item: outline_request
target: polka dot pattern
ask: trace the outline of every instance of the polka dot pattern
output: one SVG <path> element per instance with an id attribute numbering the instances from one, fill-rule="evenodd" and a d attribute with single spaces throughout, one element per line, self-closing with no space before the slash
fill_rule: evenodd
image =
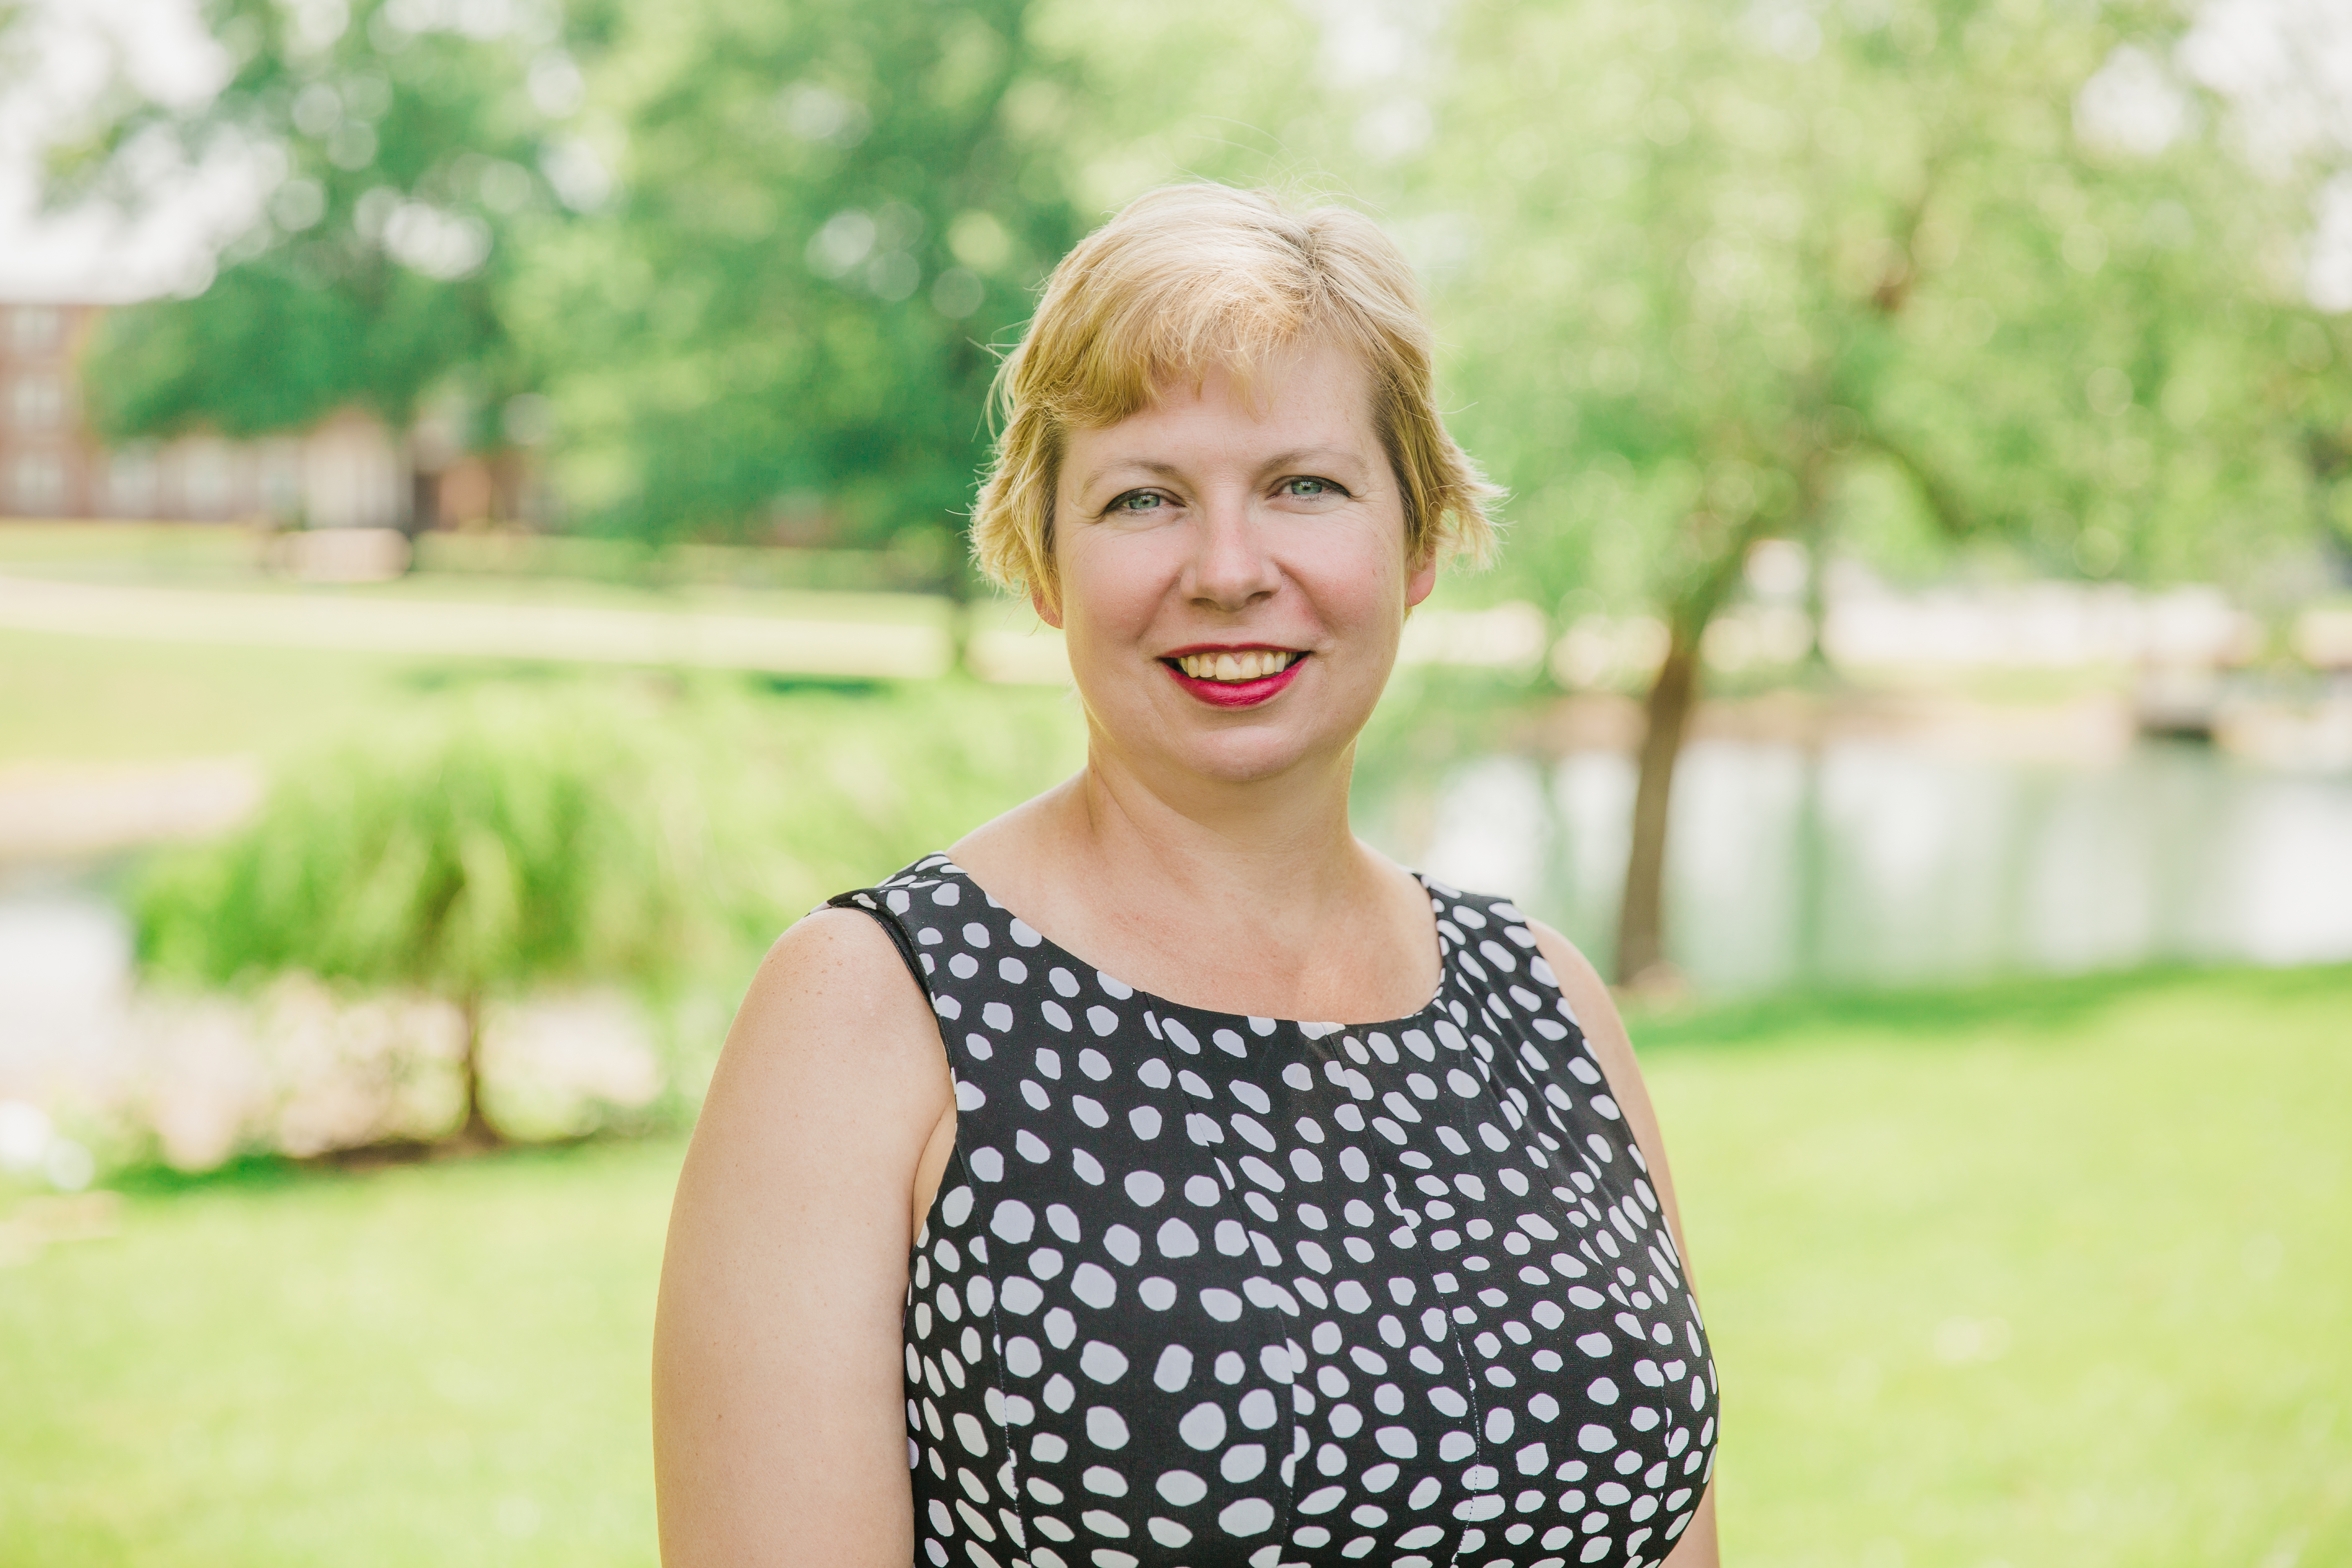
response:
<path id="1" fill-rule="evenodd" d="M 1716 1366 L 1640 1151 L 1523 917 L 1511 905 L 1423 879 L 1436 916 L 1444 972 L 1437 997 L 1410 1019 L 1351 1027 L 1217 1014 L 1167 1003 L 1091 969 L 1002 908 L 945 857 L 929 857 L 879 886 L 833 900 L 882 920 L 922 975 L 947 1048 L 960 1109 L 955 1154 L 912 1252 L 904 1331 L 907 1412 L 919 1560 L 939 1568 L 1264 1568 L 1370 1563 L 1404 1568 L 1655 1564 L 1687 1526 L 1712 1469 L 1718 1415 Z"/>

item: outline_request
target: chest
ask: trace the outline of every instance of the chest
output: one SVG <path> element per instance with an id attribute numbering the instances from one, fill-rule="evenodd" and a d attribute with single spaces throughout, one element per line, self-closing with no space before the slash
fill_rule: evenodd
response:
<path id="1" fill-rule="evenodd" d="M 1407 878 L 1400 889 L 1382 882 L 1318 910 L 1301 902 L 1235 907 L 1171 889 L 1092 889 L 1081 879 L 1052 877 L 1034 868 L 1011 867 L 994 873 L 1010 887 L 1007 897 L 1048 932 L 1084 932 L 1083 947 L 1090 964 L 1118 976 L 1144 994 L 1192 1004 L 1200 1010 L 1286 1018 L 1399 1018 L 1425 1007 L 1441 981 L 1443 936 L 1434 930 L 1429 901 Z M 945 949 L 988 931 L 987 922 L 942 926 L 919 899 L 910 923 L 934 930 Z M 1025 959 L 1016 942 L 1026 924 L 1013 928 L 1015 959 Z M 1082 976 L 1093 968 L 1071 963 Z"/>
<path id="2" fill-rule="evenodd" d="M 958 1085 L 958 1149 L 911 1261 L 905 1357 L 918 1527 L 932 1563 L 1080 1564 L 1440 1562 L 1469 1551 L 1514 1564 L 1656 1561 L 1690 1513 L 1712 1461 L 1717 1395 L 1703 1329 L 1633 1138 L 1528 942 L 1450 970 L 1439 1004 L 1406 1024 L 1336 1031 L 1183 1009 L 1146 996 L 1046 947 L 1013 943 L 992 968 L 965 946 L 933 967 L 933 994 Z"/>

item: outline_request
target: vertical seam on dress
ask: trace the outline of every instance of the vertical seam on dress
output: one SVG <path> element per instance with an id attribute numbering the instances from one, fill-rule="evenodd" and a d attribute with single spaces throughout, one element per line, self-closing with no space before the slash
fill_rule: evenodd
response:
<path id="1" fill-rule="evenodd" d="M 1502 1484 L 1500 1464 L 1492 1464 L 1486 1434 L 1486 1409 L 1478 1374 L 1469 1356 L 1472 1346 L 1464 1342 L 1461 1324 L 1456 1321 L 1453 1323 L 1454 1342 L 1465 1373 L 1474 1461 L 1496 1470 L 1495 1495 L 1499 1497 Z M 1462 1562 L 1463 1543 L 1471 1530 L 1477 1530 L 1484 1542 L 1486 1519 L 1473 1521 L 1465 1521 L 1448 1562 L 1451 1568 Z M 1475 1129 L 1468 1125 L 1475 1102 L 1464 1099 L 1456 1116 L 1456 1131 L 1468 1142 L 1475 1135 Z M 1499 1071 L 1494 1071 L 1486 1079 L 1485 1087 L 1499 1109 L 1503 1102 L 1499 1083 Z M 1477 1050 L 1467 1021 L 1458 1016 L 1454 1025 L 1465 1034 L 1466 1056 L 1476 1058 Z M 1491 995 L 1496 981 L 1490 974 L 1485 994 Z M 1466 931 L 1459 946 L 1465 949 L 1471 944 Z M 1444 946 L 1449 960 L 1453 957 L 1453 945 Z M 1450 980 L 1454 970 L 1450 961 L 1445 973 Z M 1460 895 L 1465 902 L 1472 895 Z"/>

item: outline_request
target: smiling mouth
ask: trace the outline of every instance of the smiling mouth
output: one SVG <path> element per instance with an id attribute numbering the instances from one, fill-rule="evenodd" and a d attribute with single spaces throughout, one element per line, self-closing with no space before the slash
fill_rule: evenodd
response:
<path id="1" fill-rule="evenodd" d="M 1218 684 L 1244 684 L 1279 675 L 1307 656 L 1302 651 L 1265 648 L 1199 653 L 1163 659 L 1163 663 L 1192 679 Z"/>

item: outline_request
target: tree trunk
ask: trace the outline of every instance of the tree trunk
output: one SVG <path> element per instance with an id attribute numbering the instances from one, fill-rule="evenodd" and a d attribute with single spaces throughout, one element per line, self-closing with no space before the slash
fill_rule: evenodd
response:
<path id="1" fill-rule="evenodd" d="M 496 1148 L 505 1142 L 504 1137 L 488 1120 L 482 1109 L 480 1058 L 482 1003 L 479 994 L 469 994 L 459 1001 L 465 1032 L 461 1065 L 464 1119 L 453 1142 L 460 1147 L 478 1149 Z"/>
<path id="2" fill-rule="evenodd" d="M 970 658 L 976 620 L 976 577 L 961 533 L 950 528 L 948 534 L 950 556 L 940 580 L 940 590 L 948 602 L 947 629 L 950 646 L 950 672 L 971 678 L 978 674 Z"/>
<path id="3" fill-rule="evenodd" d="M 1616 975 L 1620 985 L 1637 986 L 1654 982 L 1664 975 L 1663 877 L 1672 782 L 1699 689 L 1699 640 L 1706 621 L 1686 631 L 1685 618 L 1677 616 L 1667 652 L 1645 698 L 1645 730 L 1641 748 L 1630 853 L 1620 915 Z"/>
<path id="4" fill-rule="evenodd" d="M 1832 850 L 1823 807 L 1823 754 L 1818 733 L 1807 737 L 1801 752 L 1801 780 L 1792 832 L 1793 889 L 1791 978 L 1801 989 L 1817 987 L 1826 980 L 1827 930 Z"/>
<path id="5" fill-rule="evenodd" d="M 1664 870 L 1673 779 L 1701 690 L 1701 652 L 1706 630 L 1737 583 L 1750 548 L 1768 528 L 1763 514 L 1751 514 L 1744 522 L 1721 533 L 1705 565 L 1691 579 L 1669 612 L 1669 646 L 1648 691 L 1628 866 L 1620 915 L 1616 974 L 1618 984 L 1631 988 L 1672 982 L 1664 956 Z"/>
<path id="6" fill-rule="evenodd" d="M 954 594 L 950 598 L 947 623 L 950 649 L 950 672 L 960 676 L 975 677 L 979 674 L 971 661 L 975 616 L 973 604 L 969 594 Z"/>
<path id="7" fill-rule="evenodd" d="M 1826 624 L 1829 606 L 1826 578 L 1830 563 L 1830 531 L 1825 520 L 1818 521 L 1811 530 L 1803 605 L 1809 630 L 1809 643 L 1805 660 L 1807 675 L 1818 685 L 1826 685 L 1832 669 L 1826 649 Z"/>

